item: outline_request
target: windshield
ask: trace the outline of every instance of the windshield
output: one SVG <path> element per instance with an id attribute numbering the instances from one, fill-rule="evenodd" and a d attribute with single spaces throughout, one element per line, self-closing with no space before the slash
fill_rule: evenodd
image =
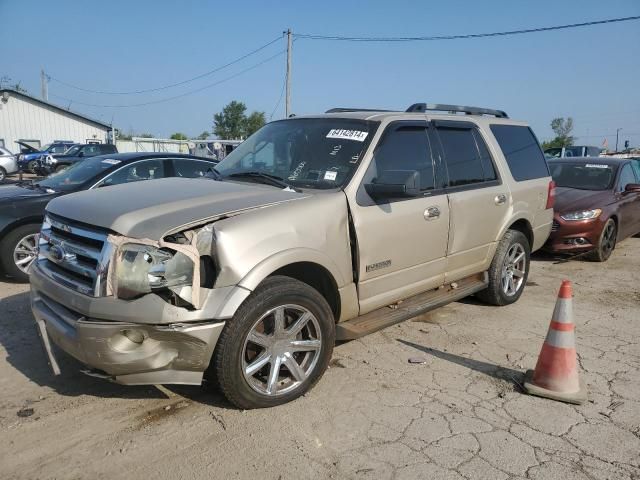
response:
<path id="1" fill-rule="evenodd" d="M 76 155 L 79 151 L 81 147 L 81 145 L 74 145 L 64 152 L 65 155 Z"/>
<path id="2" fill-rule="evenodd" d="M 594 163 L 577 164 L 565 163 L 555 163 L 550 162 L 550 168 L 552 177 L 555 182 L 557 187 L 563 187 L 587 190 L 606 190 L 611 188 L 615 174 L 615 168 L 609 165 Z"/>
<path id="3" fill-rule="evenodd" d="M 44 152 L 49 150 L 53 144 L 49 143 L 51 144 L 46 144 L 45 146 L 41 148 L 41 152 L 42 151 Z"/>
<path id="4" fill-rule="evenodd" d="M 224 178 L 230 175 L 238 176 L 244 172 L 259 172 L 283 178 L 289 185 L 317 189 L 328 189 L 341 187 L 348 181 L 357 167 L 377 127 L 377 123 L 362 120 L 323 118 L 317 119 L 289 119 L 268 124 L 246 140 L 215 167 Z"/>
<path id="5" fill-rule="evenodd" d="M 108 156 L 95 156 L 73 164 L 67 168 L 57 173 L 51 175 L 45 179 L 37 183 L 41 186 L 64 192 L 76 190 L 78 187 L 91 180 L 97 181 L 97 177 L 102 173 L 112 168 L 121 163 L 120 160 L 113 159 Z"/>

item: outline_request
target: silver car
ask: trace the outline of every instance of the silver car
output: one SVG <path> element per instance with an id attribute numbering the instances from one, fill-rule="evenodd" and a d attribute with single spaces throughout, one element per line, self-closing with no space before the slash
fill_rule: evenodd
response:
<path id="1" fill-rule="evenodd" d="M 0 182 L 4 181 L 7 175 L 10 175 L 18 172 L 18 167 L 17 160 L 16 156 L 7 149 L 3 147 L 0 147 Z"/>

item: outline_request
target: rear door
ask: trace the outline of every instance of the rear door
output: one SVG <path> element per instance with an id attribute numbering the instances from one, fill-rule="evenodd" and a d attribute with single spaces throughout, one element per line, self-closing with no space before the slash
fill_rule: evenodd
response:
<path id="1" fill-rule="evenodd" d="M 358 291 L 360 303 L 360 313 L 364 314 L 377 308 L 442 285 L 444 280 L 445 261 L 449 226 L 449 212 L 446 194 L 437 181 L 438 166 L 432 155 L 432 149 L 428 131 L 430 127 L 426 121 L 397 121 L 389 124 L 379 142 L 356 196 L 356 201 L 350 208 L 357 237 L 358 261 Z M 375 201 L 366 192 L 364 185 L 370 183 L 384 172 L 391 170 L 418 171 L 420 175 L 420 196 L 388 199 Z"/>
<path id="2" fill-rule="evenodd" d="M 450 214 L 450 231 L 448 241 L 445 283 L 451 282 L 486 269 L 491 260 L 497 236 L 509 215 L 511 200 L 511 193 L 500 177 L 481 133 L 474 123 L 462 121 L 441 121 L 434 121 L 437 142 L 443 159 L 447 177 L 447 192 Z"/>

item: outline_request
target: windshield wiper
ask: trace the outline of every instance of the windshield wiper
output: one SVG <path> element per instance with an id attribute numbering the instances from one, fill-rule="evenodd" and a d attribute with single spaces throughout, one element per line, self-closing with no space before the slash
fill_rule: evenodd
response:
<path id="1" fill-rule="evenodd" d="M 287 188 L 300 193 L 300 190 L 294 187 L 289 184 L 281 177 L 267 173 L 259 171 L 245 171 L 241 172 L 232 173 L 225 176 L 228 178 L 238 178 L 245 177 L 259 179 L 263 180 L 263 183 L 283 188 Z"/>

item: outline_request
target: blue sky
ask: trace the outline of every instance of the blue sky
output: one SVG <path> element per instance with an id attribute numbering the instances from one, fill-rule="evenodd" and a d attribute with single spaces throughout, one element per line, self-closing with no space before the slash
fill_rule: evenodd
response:
<path id="1" fill-rule="evenodd" d="M 340 1 L 304 2 L 226 1 L 59 1 L 0 0 L 2 60 L 0 70 L 39 97 L 41 67 L 54 78 L 93 90 L 126 91 L 148 89 L 188 79 L 222 65 L 274 39 L 289 27 L 299 33 L 376 36 L 408 36 L 477 33 L 564 24 L 618 17 L 640 15 L 640 0 L 510 1 Z M 484 39 L 389 44 L 298 40 L 293 44 L 292 109 L 296 114 L 316 113 L 334 106 L 402 108 L 419 101 L 464 104 L 504 109 L 513 117 L 528 121 L 542 140 L 553 136 L 548 123 L 556 116 L 573 116 L 579 143 L 600 145 L 607 134 L 612 148 L 617 128 L 622 128 L 619 138 L 640 146 L 640 21 L 552 32 Z M 285 60 L 283 55 L 235 78 L 192 95 L 144 107 L 123 108 L 91 107 L 80 104 L 125 105 L 154 101 L 188 92 L 227 78 L 281 51 L 285 46 L 284 39 L 232 67 L 183 86 L 139 95 L 100 95 L 77 91 L 52 80 L 49 85 L 50 101 L 114 124 L 122 129 L 167 136 L 179 130 L 193 136 L 212 128 L 212 115 L 233 99 L 244 101 L 250 110 L 266 111 L 268 117 L 275 108 L 283 87 Z M 276 119 L 284 114 L 284 100 L 273 114 Z"/>

